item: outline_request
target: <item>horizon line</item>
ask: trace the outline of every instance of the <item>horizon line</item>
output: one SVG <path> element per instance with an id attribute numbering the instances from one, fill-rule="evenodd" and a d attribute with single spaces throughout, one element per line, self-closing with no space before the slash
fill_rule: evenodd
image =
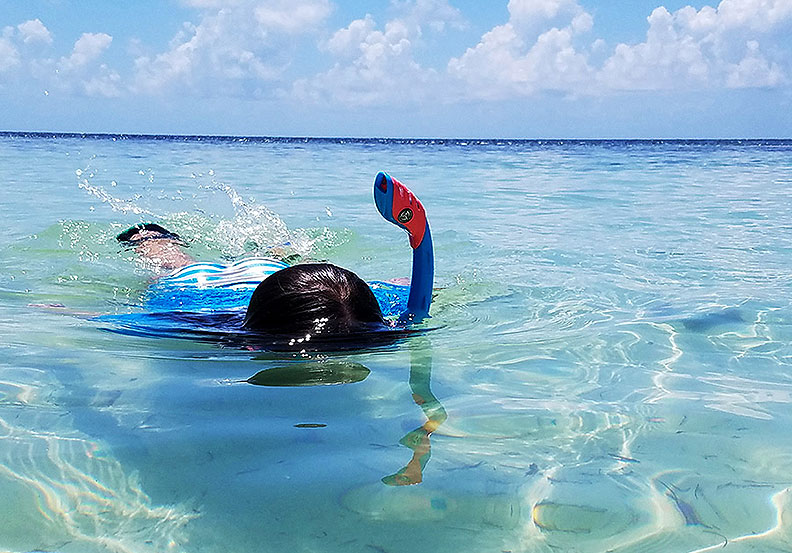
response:
<path id="1" fill-rule="evenodd" d="M 763 142 L 785 142 L 792 141 L 792 137 L 732 137 L 724 138 L 702 137 L 648 137 L 634 138 L 621 137 L 617 138 L 545 137 L 523 138 L 509 137 L 440 137 L 356 136 L 347 135 L 327 136 L 292 135 L 205 134 L 181 133 L 116 132 L 60 131 L 38 131 L 0 130 L 1 137 L 80 138 L 131 139 L 173 139 L 187 141 L 199 141 L 203 139 L 242 142 L 247 141 L 272 142 L 285 141 L 347 141 L 366 142 L 379 141 L 385 143 L 417 142 L 421 143 L 466 142 L 490 143 L 505 142 L 521 142 L 525 143 L 546 142 L 556 143 L 567 142 Z"/>

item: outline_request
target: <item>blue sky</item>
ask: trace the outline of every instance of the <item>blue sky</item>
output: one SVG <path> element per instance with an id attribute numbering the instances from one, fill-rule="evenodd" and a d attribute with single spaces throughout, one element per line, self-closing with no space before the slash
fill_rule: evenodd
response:
<path id="1" fill-rule="evenodd" d="M 723 0 L 719 3 L 651 0 L 396 0 L 373 2 L 330 0 L 140 0 L 128 3 L 98 0 L 0 0 L 0 130 L 309 136 L 520 137 L 792 137 L 792 0 Z"/>

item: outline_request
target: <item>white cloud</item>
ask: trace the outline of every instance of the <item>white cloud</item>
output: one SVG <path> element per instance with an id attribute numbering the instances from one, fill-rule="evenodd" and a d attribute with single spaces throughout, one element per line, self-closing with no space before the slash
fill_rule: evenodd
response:
<path id="1" fill-rule="evenodd" d="M 49 31 L 40 20 L 34 19 L 23 22 L 15 27 L 9 26 L 3 28 L 0 37 L 0 71 L 5 71 L 22 66 L 24 62 L 24 52 L 26 46 L 38 43 L 48 45 L 52 43 L 52 37 Z"/>
<path id="2" fill-rule="evenodd" d="M 350 106 L 520 98 L 548 91 L 569 96 L 602 95 L 635 90 L 702 90 L 788 86 L 792 79 L 792 0 L 722 0 L 719 4 L 698 9 L 689 6 L 673 11 L 659 5 L 646 19 L 646 37 L 636 43 L 610 44 L 597 36 L 594 19 L 577 0 L 507 0 L 508 20 L 483 33 L 480 39 L 447 61 L 438 61 L 445 33 L 467 27 L 463 14 L 446 0 L 389 0 L 389 19 L 377 21 L 368 14 L 327 35 L 324 26 L 334 7 L 331 0 L 177 0 L 196 11 L 196 21 L 184 24 L 165 49 L 157 50 L 130 37 L 125 53 L 133 62 L 133 69 L 122 76 L 108 64 L 108 52 L 114 41 L 108 33 L 90 32 L 80 35 L 70 52 L 53 52 L 53 35 L 39 18 L 0 29 L 0 71 L 5 87 L 104 96 L 135 94 L 193 94 L 258 98 L 273 95 Z M 316 60 L 328 60 L 322 71 L 306 77 L 303 60 L 295 56 L 307 43 L 319 45 Z M 303 70 L 302 79 L 288 77 Z"/>
<path id="3" fill-rule="evenodd" d="M 30 20 L 18 25 L 17 28 L 25 44 L 39 42 L 46 44 L 52 44 L 53 40 L 50 32 L 38 18 L 33 20 Z"/>
<path id="4" fill-rule="evenodd" d="M 767 32 L 779 24 L 788 23 L 792 15 L 792 3 L 788 0 L 722 0 L 717 9 L 717 18 L 723 29 L 746 27 L 754 31 Z"/>
<path id="5" fill-rule="evenodd" d="M 569 28 L 575 33 L 585 33 L 591 30 L 594 22 L 592 17 L 589 13 L 585 12 L 580 12 L 573 18 Z"/>
<path id="6" fill-rule="evenodd" d="M 0 36 L 0 72 L 6 71 L 20 64 L 20 59 L 18 51 L 9 39 Z"/>
<path id="7" fill-rule="evenodd" d="M 43 90 L 54 93 L 59 92 L 68 94 L 77 93 L 93 96 L 118 96 L 122 94 L 123 88 L 120 75 L 101 61 L 102 56 L 112 43 L 112 37 L 105 33 L 83 33 L 75 42 L 69 55 L 58 58 L 48 57 L 42 47 L 50 47 L 53 41 L 51 33 L 39 19 L 22 22 L 15 27 L 5 27 L 0 36 L 0 70 L 10 74 L 9 78 L 17 90 L 39 92 Z"/>
<path id="8" fill-rule="evenodd" d="M 680 33 L 674 22 L 674 17 L 663 6 L 654 10 L 648 19 L 649 25 L 646 42 L 630 46 L 623 44 L 617 45 L 613 54 L 605 63 L 599 76 L 600 81 L 605 88 L 630 90 L 635 89 L 672 89 L 684 84 L 702 87 L 706 86 L 710 78 L 711 68 L 702 49 L 702 43 L 689 34 Z"/>
<path id="9" fill-rule="evenodd" d="M 495 27 L 483 35 L 479 43 L 475 47 L 467 49 L 463 56 L 451 59 L 448 66 L 450 74 L 460 78 L 469 84 L 468 95 L 481 98 L 511 97 L 520 86 L 519 82 L 525 78 L 515 75 L 514 68 L 524 44 L 511 22 Z"/>
<path id="10" fill-rule="evenodd" d="M 61 59 L 59 66 L 61 70 L 69 71 L 84 67 L 99 58 L 110 45 L 112 41 L 112 37 L 104 33 L 83 33 L 75 43 L 71 55 Z"/>
<path id="11" fill-rule="evenodd" d="M 255 95 L 262 86 L 279 78 L 290 62 L 291 40 L 289 36 L 307 32 L 313 29 L 331 13 L 330 0 L 272 0 L 268 1 L 240 0 L 225 2 L 209 0 L 192 0 L 187 4 L 206 10 L 198 25 L 187 24 L 173 40 L 168 51 L 152 56 L 140 56 L 135 61 L 135 79 L 133 87 L 136 92 L 156 93 L 170 87 L 188 87 L 205 94 L 246 92 Z"/>
<path id="12" fill-rule="evenodd" d="M 662 6 L 655 9 L 647 19 L 648 27 L 645 41 L 635 44 L 618 44 L 607 54 L 605 41 L 585 36 L 594 28 L 593 18 L 574 0 L 509 0 L 509 21 L 485 33 L 478 44 L 448 63 L 448 72 L 463 83 L 468 97 L 484 99 L 514 98 L 545 90 L 561 91 L 570 94 L 607 94 L 613 91 L 636 90 L 683 90 L 731 87 L 774 87 L 790 82 L 786 72 L 790 70 L 788 37 L 792 29 L 792 0 L 723 0 L 717 7 L 705 6 L 700 10 L 687 6 L 672 13 Z M 765 37 L 761 44 L 767 49 L 759 48 L 759 37 Z M 603 60 L 595 65 L 592 58 Z"/>
<path id="13" fill-rule="evenodd" d="M 295 2 L 294 0 L 283 0 L 276 2 L 261 3 L 254 8 L 254 15 L 257 22 L 261 27 L 272 30 L 290 33 L 299 33 L 311 28 L 323 21 L 331 13 L 331 7 L 328 0 Z"/>
<path id="14" fill-rule="evenodd" d="M 118 97 L 122 95 L 123 88 L 120 75 L 106 66 L 102 65 L 96 75 L 87 78 L 80 81 L 79 85 L 85 94 L 89 96 Z"/>
<path id="15" fill-rule="evenodd" d="M 553 19 L 562 14 L 570 14 L 574 15 L 582 11 L 576 0 L 510 0 L 507 7 L 510 15 L 510 22 L 513 24 L 540 23 L 544 21 Z"/>
<path id="16" fill-rule="evenodd" d="M 71 93 L 77 91 L 89 96 L 117 97 L 122 95 L 124 89 L 121 77 L 117 72 L 101 61 L 103 55 L 111 45 L 113 37 L 105 33 L 83 33 L 75 42 L 71 54 L 67 57 L 62 57 L 56 64 L 51 60 L 42 60 L 32 62 L 31 66 L 34 73 L 40 76 L 50 89 Z"/>
<path id="17" fill-rule="evenodd" d="M 403 102 L 422 98 L 432 90 L 437 79 L 436 71 L 422 67 L 413 58 L 411 38 L 417 30 L 407 27 L 403 21 L 397 19 L 386 23 L 384 30 L 378 30 L 372 17 L 368 15 L 363 19 L 354 21 L 347 27 L 336 32 L 326 45 L 326 49 L 342 59 L 329 70 L 311 79 L 304 79 L 296 81 L 293 92 L 300 98 L 317 101 L 328 100 L 345 104 L 368 105 L 386 102 L 397 98 Z"/>
<path id="18" fill-rule="evenodd" d="M 367 14 L 365 18 L 352 21 L 348 27 L 336 31 L 332 37 L 327 41 L 326 46 L 329 51 L 334 54 L 341 57 L 355 57 L 360 51 L 361 45 L 365 44 L 368 38 L 375 31 L 376 23 L 371 15 Z"/>
<path id="19" fill-rule="evenodd" d="M 786 80 L 779 66 L 775 63 L 770 63 L 760 54 L 758 41 L 749 41 L 746 45 L 747 51 L 746 55 L 740 62 L 729 66 L 726 86 L 730 88 L 773 87 L 783 84 Z"/>
<path id="20" fill-rule="evenodd" d="M 406 26 L 413 28 L 418 36 L 422 35 L 426 27 L 435 33 L 443 33 L 447 28 L 462 29 L 467 28 L 467 23 L 460 11 L 449 4 L 447 0 L 395 0 L 391 3 L 400 14 L 399 19 L 404 22 Z"/>
<path id="21" fill-rule="evenodd" d="M 593 71 L 588 62 L 588 54 L 576 44 L 580 36 L 591 30 L 594 19 L 573 0 L 511 0 L 509 4 L 510 20 L 484 34 L 476 46 L 468 49 L 462 56 L 450 60 L 448 66 L 449 74 L 463 82 L 468 96 L 481 99 L 500 99 L 528 95 L 540 90 L 576 91 L 585 87 L 590 82 Z M 546 27 L 548 21 L 553 20 L 557 22 L 559 17 L 566 25 Z M 543 22 L 546 28 L 537 32 Z"/>
<path id="22" fill-rule="evenodd" d="M 460 13 L 445 0 L 406 0 L 391 2 L 398 15 L 380 29 L 371 14 L 353 21 L 346 27 L 338 30 L 323 44 L 323 48 L 335 57 L 336 61 L 332 68 L 312 78 L 298 80 L 290 93 L 303 100 L 326 101 L 348 105 L 370 105 L 390 102 L 407 103 L 428 99 L 437 100 L 440 96 L 436 93 L 441 81 L 441 75 L 434 69 L 422 65 L 415 60 L 416 43 L 420 45 L 428 30 L 433 33 L 442 33 L 447 27 L 462 28 L 466 25 Z"/>
<path id="23" fill-rule="evenodd" d="M 786 82 L 787 78 L 779 63 L 760 51 L 758 37 L 775 31 L 780 27 L 792 27 L 792 0 L 723 0 L 716 9 L 705 5 L 700 11 L 688 6 L 672 13 L 664 7 L 656 8 L 647 19 L 649 26 L 645 41 L 635 45 L 617 44 L 612 56 L 604 63 L 598 79 L 601 87 L 620 90 L 697 89 L 728 87 L 761 87 L 776 86 Z"/>

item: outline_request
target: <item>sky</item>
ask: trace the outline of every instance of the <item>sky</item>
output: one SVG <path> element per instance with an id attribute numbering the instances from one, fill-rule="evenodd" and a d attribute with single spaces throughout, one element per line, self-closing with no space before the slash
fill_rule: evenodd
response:
<path id="1" fill-rule="evenodd" d="M 792 0 L 724 0 L 720 2 L 661 0 L 142 0 L 127 3 L 98 0 L 0 0 L 0 131 L 34 131 L 285 136 L 576 138 L 713 138 L 792 137 Z"/>

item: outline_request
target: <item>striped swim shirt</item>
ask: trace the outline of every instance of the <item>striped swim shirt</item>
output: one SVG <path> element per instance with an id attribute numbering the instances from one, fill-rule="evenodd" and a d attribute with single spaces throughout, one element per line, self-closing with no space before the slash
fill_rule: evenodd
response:
<path id="1" fill-rule="evenodd" d="M 267 277 L 280 270 L 289 267 L 286 263 L 272 258 L 262 257 L 250 257 L 227 265 L 219 263 L 195 263 L 178 269 L 169 275 L 161 278 L 150 285 L 145 295 L 144 306 L 150 312 L 191 311 L 217 311 L 246 309 L 254 290 Z M 368 283 L 378 302 L 385 317 L 399 315 L 406 307 L 409 291 L 408 286 L 378 281 Z"/>
<path id="2" fill-rule="evenodd" d="M 169 275 L 161 278 L 159 282 L 165 285 L 179 287 L 195 286 L 203 288 L 242 288 L 255 287 L 266 278 L 277 271 L 289 267 L 283 262 L 269 257 L 249 257 L 228 265 L 217 263 L 194 263 L 178 269 Z"/>

